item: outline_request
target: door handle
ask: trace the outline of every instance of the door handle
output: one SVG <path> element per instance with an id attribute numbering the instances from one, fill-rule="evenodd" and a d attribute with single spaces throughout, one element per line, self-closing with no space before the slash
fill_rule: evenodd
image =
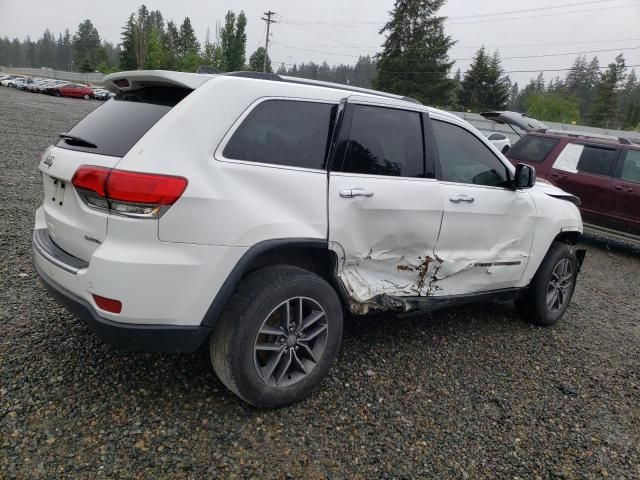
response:
<path id="1" fill-rule="evenodd" d="M 360 188 L 353 188 L 351 189 L 340 190 L 339 194 L 341 198 L 352 198 L 361 196 L 364 197 L 373 197 L 374 193 L 370 191 Z"/>
<path id="2" fill-rule="evenodd" d="M 566 179 L 567 177 L 567 175 L 566 174 L 552 173 L 552 177 L 560 179 Z"/>
<path id="3" fill-rule="evenodd" d="M 450 202 L 453 203 L 459 204 L 460 203 L 470 203 L 468 204 L 474 203 L 475 199 L 472 197 L 462 194 L 458 195 L 455 195 L 450 197 Z"/>
<path id="4" fill-rule="evenodd" d="M 617 185 L 613 188 L 617 191 L 629 193 L 632 193 L 634 189 L 630 188 L 624 187 Z"/>

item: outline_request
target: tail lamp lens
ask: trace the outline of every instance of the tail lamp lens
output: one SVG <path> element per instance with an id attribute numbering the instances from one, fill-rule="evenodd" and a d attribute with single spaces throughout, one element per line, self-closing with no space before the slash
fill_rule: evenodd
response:
<path id="1" fill-rule="evenodd" d="M 74 175 L 72 182 L 85 202 L 96 208 L 106 208 L 123 215 L 139 217 L 157 217 L 169 206 L 174 204 L 180 197 L 186 188 L 188 183 L 186 179 L 182 177 L 135 172 L 87 165 L 78 168 Z"/>
<path id="2" fill-rule="evenodd" d="M 122 309 L 122 304 L 120 301 L 108 298 L 93 294 L 93 298 L 97 306 L 102 310 L 112 313 L 119 314 Z"/>

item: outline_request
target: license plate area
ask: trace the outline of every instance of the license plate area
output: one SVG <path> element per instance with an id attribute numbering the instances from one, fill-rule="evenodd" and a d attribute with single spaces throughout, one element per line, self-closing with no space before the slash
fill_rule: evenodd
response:
<path id="1" fill-rule="evenodd" d="M 45 203 L 54 206 L 60 207 L 64 205 L 66 193 L 70 185 L 69 183 L 59 179 L 52 177 L 48 177 L 47 184 L 48 182 L 48 187 L 45 193 Z"/>

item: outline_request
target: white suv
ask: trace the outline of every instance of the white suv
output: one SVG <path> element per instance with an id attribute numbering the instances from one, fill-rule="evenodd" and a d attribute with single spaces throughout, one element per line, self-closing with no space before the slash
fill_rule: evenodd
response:
<path id="1" fill-rule="evenodd" d="M 551 325 L 562 316 L 570 301 L 584 252 L 573 247 L 583 228 L 575 197 L 547 184 L 535 183 L 534 169 L 522 164 L 515 169 L 481 133 L 457 117 L 395 95 L 266 74 L 205 75 L 156 71 L 135 71 L 109 75 L 104 84 L 117 95 L 88 115 L 45 152 L 40 164 L 44 185 L 44 204 L 37 210 L 33 240 L 35 267 L 45 283 L 106 342 L 128 349 L 191 353 L 207 340 L 214 369 L 228 388 L 254 406 L 273 407 L 303 399 L 327 373 L 338 352 L 342 334 L 343 308 L 357 315 L 373 310 L 408 312 L 497 297 L 511 299 L 534 324 Z"/>

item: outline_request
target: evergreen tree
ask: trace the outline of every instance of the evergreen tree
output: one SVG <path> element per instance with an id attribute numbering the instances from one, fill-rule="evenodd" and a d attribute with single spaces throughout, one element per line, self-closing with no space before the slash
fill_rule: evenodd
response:
<path id="1" fill-rule="evenodd" d="M 615 62 L 609 64 L 607 70 L 600 75 L 600 79 L 596 86 L 595 99 L 590 114 L 590 120 L 592 125 L 599 126 L 605 128 L 617 128 L 621 126 L 621 119 L 618 113 L 618 96 L 625 78 L 626 67 L 624 58 L 621 53 L 615 58 Z"/>
<path id="2" fill-rule="evenodd" d="M 220 43 L 223 61 L 222 62 L 223 71 L 236 71 L 244 69 L 245 65 L 246 37 L 245 29 L 246 27 L 246 17 L 243 11 L 237 16 L 229 10 L 225 18 L 225 23 L 220 34 Z"/>
<path id="3" fill-rule="evenodd" d="M 444 17 L 439 17 L 435 14 L 444 4 L 446 0 L 396 0 L 390 19 L 379 33 L 387 35 L 382 52 L 378 57 L 378 74 L 373 85 L 380 90 L 414 97 L 427 104 L 443 104 L 449 100 L 455 83 L 447 77 L 453 63 L 448 56 L 448 51 L 455 43 L 444 31 Z"/>
<path id="4" fill-rule="evenodd" d="M 635 70 L 632 70 L 628 76 L 622 94 L 621 93 L 620 111 L 623 117 L 623 129 L 635 129 L 640 130 L 640 84 L 638 81 Z"/>
<path id="5" fill-rule="evenodd" d="M 249 64 L 250 70 L 253 71 L 262 72 L 264 67 L 265 47 L 259 47 L 250 57 Z M 271 65 L 271 60 L 267 54 L 267 72 L 272 72 Z"/>
<path id="6" fill-rule="evenodd" d="M 507 106 L 509 95 L 509 88 L 508 79 L 504 76 L 498 52 L 490 57 L 482 46 L 476 53 L 472 62 L 462 81 L 460 96 L 460 104 L 464 109 L 477 112 L 487 110 L 504 110 Z"/>
<path id="7" fill-rule="evenodd" d="M 162 68 L 165 60 L 165 54 L 160 33 L 156 25 L 152 25 L 149 36 L 148 45 L 148 50 L 144 66 L 145 69 L 157 70 Z"/>
<path id="8" fill-rule="evenodd" d="M 135 70 L 138 66 L 135 50 L 135 36 L 136 24 L 135 15 L 131 14 L 128 19 L 122 32 L 121 37 L 120 68 L 123 70 Z"/>
<path id="9" fill-rule="evenodd" d="M 134 23 L 133 34 L 133 42 L 137 67 L 139 69 L 145 68 L 144 67 L 147 57 L 149 43 L 150 25 L 148 8 L 143 4 L 139 8 L 137 17 Z"/>
<path id="10" fill-rule="evenodd" d="M 100 38 L 97 30 L 94 26 L 91 21 L 87 19 L 79 24 L 78 30 L 73 38 L 73 59 L 74 63 L 79 70 L 85 72 L 90 72 L 95 70 L 99 62 L 98 51 L 101 46 Z"/>
<path id="11" fill-rule="evenodd" d="M 180 60 L 181 69 L 186 70 L 193 70 L 197 69 L 199 61 L 198 53 L 200 49 L 200 45 L 196 37 L 192 26 L 189 17 L 186 16 L 179 30 L 177 49 L 178 56 Z"/>
<path id="12" fill-rule="evenodd" d="M 42 37 L 37 41 L 37 66 L 43 66 L 52 68 L 56 66 L 56 52 L 57 46 L 55 38 L 48 28 L 44 32 Z"/>
<path id="13" fill-rule="evenodd" d="M 163 43 L 163 49 L 165 53 L 164 61 L 162 67 L 163 69 L 174 70 L 178 69 L 179 57 L 178 51 L 179 39 L 179 32 L 175 23 L 171 20 L 167 22 L 165 34 L 164 34 L 162 39 Z"/>
<path id="14" fill-rule="evenodd" d="M 519 93 L 519 86 L 517 82 L 516 82 L 511 85 L 509 93 L 509 102 L 508 106 L 509 110 L 516 110 L 516 103 Z"/>

